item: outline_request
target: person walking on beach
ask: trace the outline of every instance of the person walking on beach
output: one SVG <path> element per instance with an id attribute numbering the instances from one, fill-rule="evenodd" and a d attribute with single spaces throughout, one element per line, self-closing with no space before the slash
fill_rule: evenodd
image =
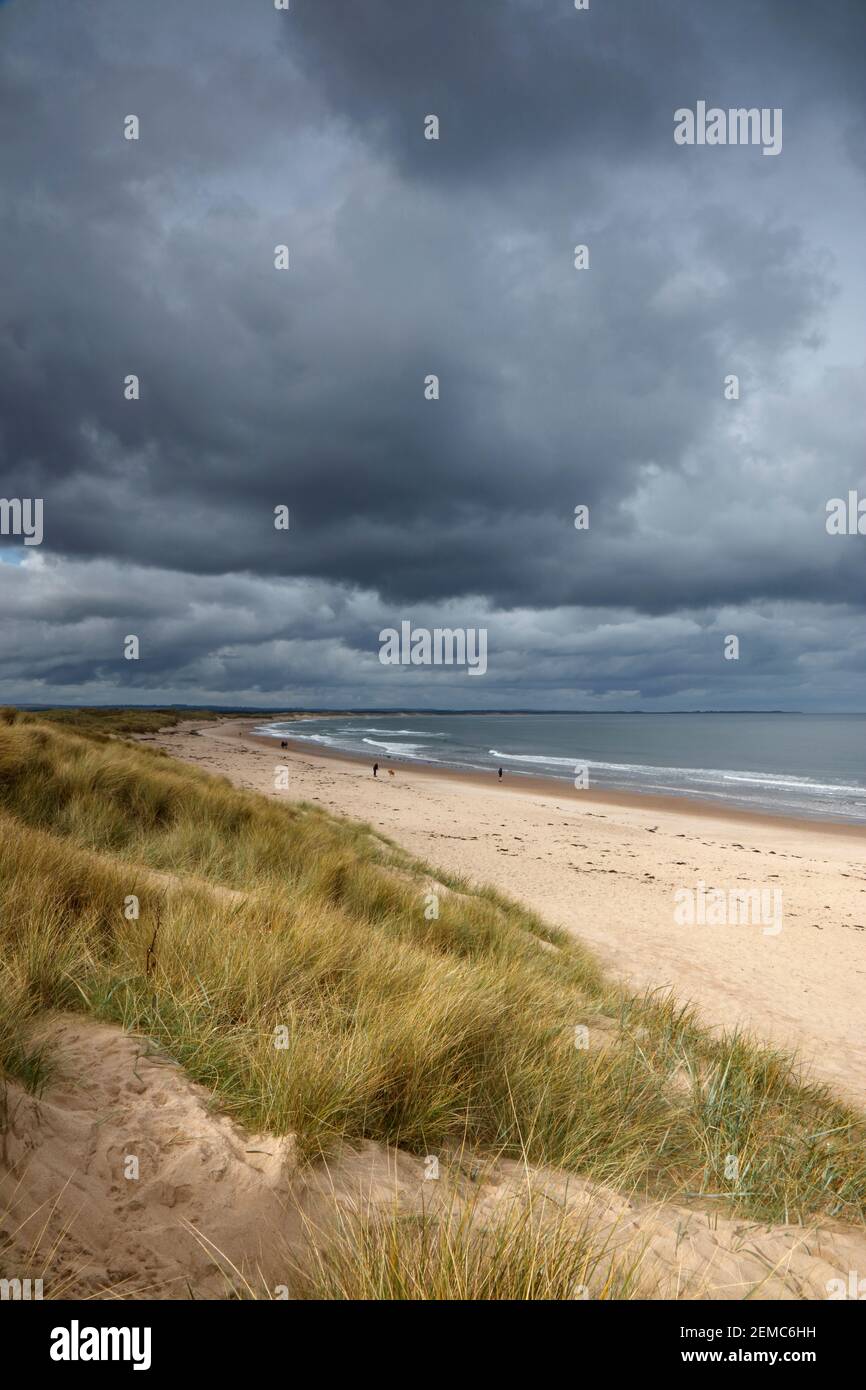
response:
<path id="1" fill-rule="evenodd" d="M 503 774 L 503 770 L 501 766 L 498 770 L 498 779 L 502 781 Z"/>
<path id="2" fill-rule="evenodd" d="M 379 766 L 377 762 L 373 766 L 373 775 L 376 779 L 378 772 L 378 768 Z"/>

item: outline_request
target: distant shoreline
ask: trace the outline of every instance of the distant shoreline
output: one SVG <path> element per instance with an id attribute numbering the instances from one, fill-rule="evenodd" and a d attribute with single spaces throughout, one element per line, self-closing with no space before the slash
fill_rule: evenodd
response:
<path id="1" fill-rule="evenodd" d="M 717 715 L 731 716 L 768 715 L 809 718 L 818 717 L 865 717 L 866 710 L 817 710 L 692 708 L 664 710 L 644 709 L 541 709 L 537 708 L 499 709 L 414 707 L 300 708 L 169 704 L 124 704 L 32 703 L 9 699 L 4 703 L 11 707 L 32 712 L 41 712 L 58 709 L 112 711 L 190 711 L 190 717 L 202 712 L 225 718 L 260 717 L 274 719 L 291 718 L 365 717 L 378 715 L 385 717 L 417 717 L 427 715 L 442 717 L 498 717 L 540 715 L 571 716 L 593 715 L 620 716 L 638 715 L 655 717 Z"/>

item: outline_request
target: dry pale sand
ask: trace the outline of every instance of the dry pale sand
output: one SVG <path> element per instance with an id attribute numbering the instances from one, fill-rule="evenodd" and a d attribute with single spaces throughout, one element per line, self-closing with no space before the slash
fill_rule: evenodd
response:
<path id="1" fill-rule="evenodd" d="M 485 1224 L 531 1195 L 538 1218 L 564 1219 L 591 1233 L 601 1263 L 587 1276 L 585 1297 L 599 1294 L 611 1260 L 633 1271 L 637 1294 L 651 1297 L 825 1299 L 831 1279 L 848 1286 L 849 1271 L 866 1268 L 866 1232 L 826 1221 L 821 1227 L 764 1226 L 674 1204 L 654 1205 L 562 1173 L 524 1170 L 517 1162 L 500 1162 L 482 1170 L 444 1162 L 437 1182 L 426 1181 L 423 1159 L 370 1142 L 329 1165 L 299 1166 L 291 1138 L 251 1135 L 213 1111 L 208 1094 L 151 1042 L 78 1016 L 57 1016 L 41 1028 L 57 1072 L 40 1100 L 10 1083 L 0 1167 L 0 1233 L 8 1244 L 3 1274 L 44 1279 L 44 1297 L 223 1298 L 227 1296 L 291 1297 L 297 1292 L 296 1271 L 312 1243 L 322 1249 L 340 1212 L 468 1211 Z"/>
<path id="2" fill-rule="evenodd" d="M 262 793 L 318 803 L 333 812 L 366 821 L 433 866 L 493 884 L 581 938 L 624 980 L 636 988 L 673 989 L 682 1001 L 693 1001 L 708 1025 L 745 1026 L 768 1040 L 797 1049 L 815 1075 L 832 1083 L 837 1091 L 862 1106 L 866 1090 L 866 835 L 859 828 L 811 824 L 697 807 L 690 802 L 576 792 L 536 781 L 518 790 L 493 782 L 390 764 L 396 776 L 373 779 L 369 764 L 310 754 L 306 746 L 281 750 L 279 742 L 255 737 L 249 720 L 228 720 L 213 724 L 185 724 L 152 740 L 176 756 Z M 778 935 L 765 934 L 760 925 L 679 925 L 674 919 L 674 890 L 698 884 L 724 889 L 781 888 L 784 922 Z M 274 791 L 276 766 L 289 766 L 289 791 Z"/>

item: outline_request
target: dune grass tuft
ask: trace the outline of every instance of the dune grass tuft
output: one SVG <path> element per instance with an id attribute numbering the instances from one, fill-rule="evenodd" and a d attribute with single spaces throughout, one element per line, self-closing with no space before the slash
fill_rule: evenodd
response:
<path id="1" fill-rule="evenodd" d="M 327 1240 L 310 1239 L 307 1265 L 296 1271 L 293 1288 L 296 1297 L 305 1300 L 355 1301 L 515 1301 L 626 1300 L 646 1296 L 639 1276 L 640 1256 L 612 1258 L 583 1225 L 577 1227 L 560 1213 L 550 1214 L 541 1201 L 528 1199 L 515 1201 L 494 1219 L 484 1219 L 475 1203 L 407 1214 L 394 1207 L 384 1213 L 348 1214 L 338 1209 L 336 1227 Z"/>

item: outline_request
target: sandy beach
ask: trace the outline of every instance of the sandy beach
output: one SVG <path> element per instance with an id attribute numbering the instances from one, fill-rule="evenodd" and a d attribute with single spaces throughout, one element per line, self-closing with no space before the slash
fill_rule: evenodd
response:
<path id="1" fill-rule="evenodd" d="M 491 883 L 586 942 L 618 977 L 636 989 L 673 989 L 681 1002 L 691 1001 L 709 1026 L 750 1029 L 764 1039 L 798 1050 L 811 1075 L 831 1083 L 837 1092 L 862 1105 L 866 1091 L 866 835 L 859 827 L 797 821 L 719 809 L 684 800 L 579 792 L 531 778 L 504 782 L 385 762 L 376 781 L 370 765 L 257 736 L 254 720 L 228 719 L 214 724 L 188 723 L 144 740 L 241 786 L 270 795 L 316 803 L 334 813 L 366 821 L 433 866 L 463 874 L 476 883 Z M 675 920 L 675 892 L 700 885 L 725 890 L 780 890 L 783 915 L 779 932 L 764 931 L 760 923 L 688 924 Z M 274 791 L 276 766 L 289 766 L 288 791 Z"/>

